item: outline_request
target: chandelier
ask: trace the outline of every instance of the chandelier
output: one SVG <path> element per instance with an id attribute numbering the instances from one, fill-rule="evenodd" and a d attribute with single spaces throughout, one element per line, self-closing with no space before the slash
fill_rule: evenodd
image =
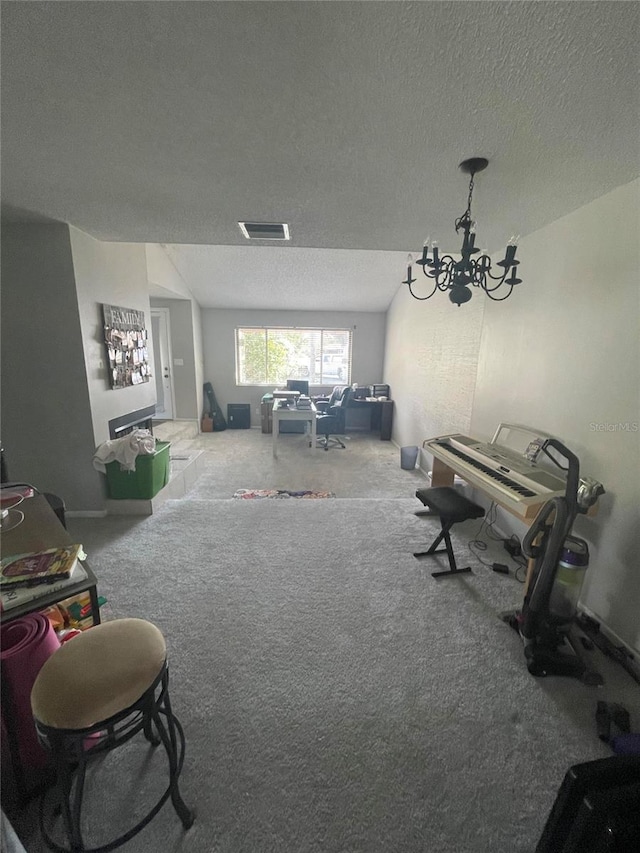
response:
<path id="1" fill-rule="evenodd" d="M 449 299 L 458 306 L 469 301 L 472 296 L 471 286 L 481 288 L 493 301 L 504 301 L 511 293 L 515 285 L 522 282 L 515 274 L 519 261 L 515 259 L 518 237 L 512 237 L 506 247 L 504 258 L 492 266 L 492 260 L 486 253 L 474 258 L 481 250 L 475 246 L 476 224 L 471 217 L 471 206 L 474 183 L 474 175 L 487 167 L 488 159 L 478 157 L 463 161 L 459 166 L 462 171 L 470 175 L 468 201 L 466 211 L 455 222 L 455 232 L 463 231 L 463 241 L 459 261 L 447 254 L 440 256 L 436 242 L 425 241 L 421 257 L 414 262 L 422 267 L 423 275 L 433 283 L 433 288 L 429 294 L 421 296 L 415 293 L 412 286 L 418 280 L 412 277 L 413 256 L 408 254 L 407 279 L 401 283 L 408 285 L 411 296 L 420 301 L 431 298 L 438 290 L 449 293 Z"/>

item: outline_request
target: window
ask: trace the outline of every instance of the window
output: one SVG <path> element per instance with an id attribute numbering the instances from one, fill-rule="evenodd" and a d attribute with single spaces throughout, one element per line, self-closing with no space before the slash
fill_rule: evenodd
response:
<path id="1" fill-rule="evenodd" d="M 332 330 L 316 329 L 253 327 L 255 328 L 236 328 L 236 384 L 241 385 L 282 385 L 289 379 L 300 378 L 309 380 L 310 384 L 321 385 L 351 384 L 351 359 L 352 331 L 347 329 Z"/>

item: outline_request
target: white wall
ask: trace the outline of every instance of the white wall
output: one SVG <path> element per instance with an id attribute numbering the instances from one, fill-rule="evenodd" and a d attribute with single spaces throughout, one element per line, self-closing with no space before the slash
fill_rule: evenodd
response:
<path id="1" fill-rule="evenodd" d="M 174 385 L 176 404 L 176 419 L 200 419 L 202 412 L 202 393 L 204 369 L 201 308 L 161 245 L 147 244 L 145 248 L 148 278 L 151 289 L 151 306 L 164 307 L 170 311 Z M 182 359 L 183 365 L 175 365 L 175 359 Z"/>
<path id="2" fill-rule="evenodd" d="M 191 305 L 193 336 L 194 362 L 195 408 L 198 421 L 203 411 L 203 398 L 204 368 L 204 360 L 203 325 L 202 311 L 198 302 L 192 298 Z"/>
<path id="3" fill-rule="evenodd" d="M 506 302 L 494 303 L 480 292 L 458 310 L 443 293 L 419 304 L 403 288 L 396 296 L 388 313 L 385 379 L 393 386 L 396 403 L 394 437 L 399 444 L 420 444 L 424 438 L 456 431 L 489 440 L 500 421 L 524 423 L 558 436 L 580 457 L 582 473 L 602 481 L 606 489 L 595 518 L 578 517 L 574 530 L 591 544 L 591 562 L 582 596 L 583 604 L 627 645 L 640 651 L 640 483 L 640 347 L 640 259 L 639 255 L 640 181 L 631 182 L 526 238 L 519 247 L 523 284 Z M 522 536 L 526 527 L 505 512 L 499 519 L 500 527 Z M 429 467 L 431 458 L 427 454 L 422 465 Z"/>
<path id="4" fill-rule="evenodd" d="M 213 385 L 217 400 L 226 416 L 226 404 L 231 403 L 251 403 L 252 425 L 258 425 L 260 399 L 273 386 L 235 386 L 235 328 L 242 326 L 297 326 L 303 328 L 353 328 L 352 367 L 352 382 L 365 385 L 382 381 L 385 340 L 385 315 L 380 313 L 362 313 L 234 310 L 202 309 L 202 318 L 204 357 L 204 379 Z M 329 386 L 316 386 L 319 390 Z"/>
<path id="5" fill-rule="evenodd" d="M 111 389 L 108 377 L 104 338 L 103 303 L 121 306 L 144 312 L 146 329 L 150 332 L 151 321 L 144 245 L 102 242 L 73 227 L 69 227 L 83 343 L 84 348 L 95 446 L 109 439 L 108 423 L 111 419 L 154 404 L 156 400 L 155 384 L 152 380 L 142 384 L 119 389 Z M 150 340 L 150 363 L 153 363 L 152 341 Z"/>
<path id="6" fill-rule="evenodd" d="M 589 541 L 592 553 L 582 602 L 628 644 L 640 650 L 640 512 L 640 371 L 640 257 L 639 253 L 640 181 L 633 181 L 522 240 L 520 248 L 522 288 L 502 304 L 487 303 L 483 325 L 471 435 L 489 436 L 499 420 L 529 424 L 560 437 L 581 459 L 581 473 L 602 481 L 607 491 L 594 518 L 579 518 L 574 531 Z"/>
<path id="7" fill-rule="evenodd" d="M 404 285 L 396 294 L 387 315 L 386 349 L 384 371 L 385 381 L 391 385 L 395 402 L 393 438 L 400 445 L 421 445 L 423 440 L 453 432 L 468 433 L 471 421 L 484 302 L 480 295 L 475 293 L 470 302 L 460 308 L 450 302 L 447 295 L 439 292 L 426 301 L 416 301 Z M 421 293 L 422 281 L 417 281 L 416 292 Z M 429 459 L 422 457 L 421 466 L 428 466 Z M 426 280 L 424 293 L 429 291 Z"/>
<path id="8" fill-rule="evenodd" d="M 183 299 L 158 299 L 151 296 L 150 301 L 151 308 L 166 308 L 170 315 L 171 351 L 173 362 L 171 367 L 174 385 L 175 403 L 174 419 L 184 419 L 199 420 L 198 397 L 196 393 L 195 378 L 194 331 L 191 301 Z"/>

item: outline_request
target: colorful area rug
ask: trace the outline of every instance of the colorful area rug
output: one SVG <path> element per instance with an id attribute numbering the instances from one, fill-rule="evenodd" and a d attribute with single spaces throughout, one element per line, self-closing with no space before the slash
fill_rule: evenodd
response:
<path id="1" fill-rule="evenodd" d="M 251 499 L 274 498 L 278 499 L 295 498 L 317 499 L 326 498 L 334 498 L 335 494 L 331 492 L 312 490 L 302 490 L 298 491 L 269 489 L 265 490 L 258 490 L 240 489 L 234 493 L 233 498 L 240 499 Z"/>

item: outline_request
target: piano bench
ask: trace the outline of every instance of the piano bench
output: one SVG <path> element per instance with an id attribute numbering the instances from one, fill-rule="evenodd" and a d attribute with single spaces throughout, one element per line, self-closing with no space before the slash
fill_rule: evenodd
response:
<path id="1" fill-rule="evenodd" d="M 454 524 L 471 519 L 480 518 L 485 515 L 485 509 L 459 493 L 455 488 L 449 487 L 420 488 L 416 492 L 416 496 L 423 504 L 429 508 L 429 515 L 439 516 L 441 524 L 441 532 L 426 552 L 414 552 L 414 557 L 431 556 L 441 553 L 447 553 L 450 569 L 431 573 L 433 577 L 439 577 L 465 573 L 471 573 L 471 567 L 457 568 L 449 531 Z M 444 539 L 445 547 L 438 550 L 438 546 Z M 425 514 L 420 510 L 419 515 Z"/>

